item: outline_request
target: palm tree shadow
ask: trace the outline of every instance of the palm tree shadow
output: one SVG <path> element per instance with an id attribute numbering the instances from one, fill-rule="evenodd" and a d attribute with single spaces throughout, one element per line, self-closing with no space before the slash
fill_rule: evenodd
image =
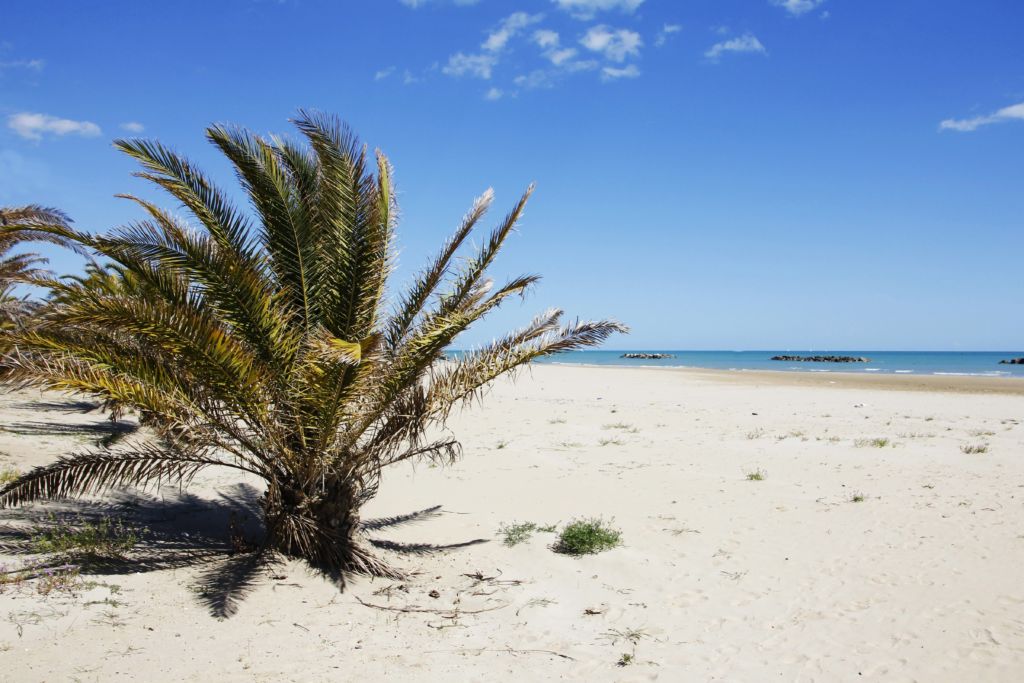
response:
<path id="1" fill-rule="evenodd" d="M 55 411 L 65 413 L 88 413 L 100 409 L 101 405 L 97 401 L 79 400 L 69 398 L 66 400 L 40 400 L 26 401 L 18 403 L 14 407 L 20 409 L 33 412 L 44 411 Z"/>
<path id="2" fill-rule="evenodd" d="M 428 555 L 462 548 L 488 542 L 488 540 L 479 538 L 457 543 L 447 544 L 405 543 L 373 538 L 368 538 L 369 543 L 377 548 L 401 554 L 418 555 Z M 361 529 L 365 532 L 377 531 L 401 527 L 435 517 L 442 513 L 442 506 L 439 505 L 402 515 L 373 519 L 365 521 L 361 524 Z"/>
<path id="3" fill-rule="evenodd" d="M 0 528 L 0 551 L 17 556 L 39 555 L 38 539 L 43 530 L 62 529 L 71 530 L 106 520 L 117 520 L 136 537 L 133 547 L 122 556 L 98 555 L 89 553 L 51 556 L 34 564 L 40 567 L 75 564 L 83 575 L 115 575 L 183 568 L 200 565 L 200 596 L 215 617 L 226 617 L 234 613 L 237 603 L 252 586 L 259 569 L 266 566 L 267 560 L 261 552 L 239 552 L 238 539 L 262 537 L 262 526 L 259 522 L 259 492 L 249 485 L 238 484 L 214 499 L 198 497 L 184 492 L 158 495 L 129 491 L 116 492 L 103 501 L 60 501 L 5 511 L 5 523 Z"/>
<path id="4" fill-rule="evenodd" d="M 29 421 L 12 423 L 4 426 L 3 430 L 13 434 L 25 436 L 53 436 L 92 439 L 97 447 L 109 448 L 115 445 L 122 439 L 138 431 L 139 427 L 135 422 L 102 420 L 94 423 L 82 424 L 70 424 L 57 422 L 37 421 Z"/>
<path id="5" fill-rule="evenodd" d="M 208 608 L 212 616 L 223 619 L 235 615 L 239 605 L 280 560 L 280 556 L 264 548 L 265 530 L 261 521 L 260 492 L 249 484 L 237 484 L 219 492 L 216 498 L 199 497 L 185 492 L 160 491 L 150 494 L 132 490 L 118 491 L 101 501 L 69 500 L 16 508 L 4 512 L 4 523 L 0 524 L 0 552 L 16 556 L 33 556 L 33 564 L 41 569 L 70 563 L 77 566 L 82 575 L 115 575 L 199 566 L 198 585 L 199 598 Z M 89 524 L 98 524 L 103 520 L 118 520 L 135 535 L 135 544 L 122 556 L 82 554 L 54 556 L 39 561 L 38 537 L 42 531 L 55 528 L 74 529 Z M 455 544 L 402 543 L 370 538 L 369 543 L 380 549 L 404 555 L 423 555 L 453 550 L 485 542 L 482 538 Z M 365 532 L 383 531 L 431 518 L 441 513 L 441 505 L 394 517 L 367 520 L 362 526 Z M 343 577 L 331 575 L 340 585 L 344 585 Z"/>

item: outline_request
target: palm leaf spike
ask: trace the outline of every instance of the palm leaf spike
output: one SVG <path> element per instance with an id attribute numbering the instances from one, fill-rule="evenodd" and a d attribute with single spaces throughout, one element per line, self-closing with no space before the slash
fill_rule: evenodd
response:
<path id="1" fill-rule="evenodd" d="M 163 189 L 189 212 L 187 223 L 151 202 L 132 197 L 147 217 L 97 237 L 44 221 L 3 228 L 0 235 L 58 240 L 89 252 L 99 263 L 78 279 L 33 278 L 52 293 L 36 312 L 32 326 L 8 335 L 15 348 L 4 360 L 11 380 L 24 385 L 90 394 L 117 408 L 138 410 L 158 436 L 107 451 L 73 455 L 32 471 L 0 490 L 0 506 L 17 505 L 40 499 L 100 494 L 115 486 L 186 482 L 205 467 L 226 466 L 252 473 L 266 482 L 263 510 L 268 546 L 341 576 L 350 571 L 391 573 L 369 550 L 360 527 L 359 507 L 376 494 L 382 467 L 412 459 L 454 460 L 461 450 L 454 436 L 431 436 L 430 426 L 441 426 L 453 406 L 478 396 L 491 381 L 543 355 L 596 345 L 625 327 L 614 321 L 561 325 L 562 311 L 548 310 L 527 326 L 458 359 L 438 360 L 459 333 L 538 281 L 538 275 L 522 275 L 495 287 L 486 274 L 521 216 L 532 191 L 532 185 L 468 259 L 456 259 L 494 199 L 490 189 L 477 199 L 452 236 L 390 309 L 384 293 L 391 270 L 397 208 L 390 164 L 381 151 L 372 156 L 337 118 L 302 111 L 294 122 L 307 146 L 276 137 L 263 138 L 239 128 L 217 125 L 207 131 L 208 140 L 232 163 L 252 209 L 242 212 L 188 160 L 153 141 L 117 141 L 116 147 L 141 162 L 141 176 Z"/>

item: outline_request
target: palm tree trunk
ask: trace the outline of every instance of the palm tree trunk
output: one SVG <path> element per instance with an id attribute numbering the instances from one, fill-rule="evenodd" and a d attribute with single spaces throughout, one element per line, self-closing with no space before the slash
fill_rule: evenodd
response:
<path id="1" fill-rule="evenodd" d="M 303 491 L 297 487 L 270 487 L 264 499 L 264 512 L 267 525 L 267 545 L 287 555 L 300 557 L 330 573 L 340 575 L 345 571 L 382 576 L 397 576 L 396 572 L 371 553 L 364 542 L 361 532 L 359 509 L 361 497 L 358 481 L 333 477 L 318 483 L 316 491 Z"/>

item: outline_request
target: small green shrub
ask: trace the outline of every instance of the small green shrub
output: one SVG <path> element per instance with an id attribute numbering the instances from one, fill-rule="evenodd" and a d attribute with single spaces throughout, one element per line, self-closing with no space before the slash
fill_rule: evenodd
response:
<path id="1" fill-rule="evenodd" d="M 499 528 L 498 533 L 504 536 L 503 544 L 508 547 L 512 547 L 529 539 L 533 532 L 537 530 L 537 524 L 530 522 L 524 523 L 514 523 L 510 525 L 503 525 Z"/>
<path id="2" fill-rule="evenodd" d="M 498 533 L 504 536 L 504 545 L 512 547 L 529 539 L 534 532 L 545 533 L 555 533 L 557 524 L 541 525 L 531 522 L 524 523 L 514 523 L 510 525 L 503 525 L 499 528 Z"/>
<path id="3" fill-rule="evenodd" d="M 16 469 L 8 466 L 0 469 L 0 486 L 5 485 L 17 479 L 21 473 Z"/>
<path id="4" fill-rule="evenodd" d="M 866 500 L 866 496 L 862 493 L 856 491 L 851 497 L 850 501 L 856 503 L 864 502 Z"/>
<path id="5" fill-rule="evenodd" d="M 611 527 L 600 518 L 591 518 L 572 521 L 564 527 L 554 548 L 556 552 L 575 556 L 593 554 L 614 548 L 621 544 L 621 532 Z"/>
<path id="6" fill-rule="evenodd" d="M 761 469 L 756 470 L 746 474 L 746 479 L 749 481 L 761 481 L 766 478 L 767 472 Z"/>
<path id="7" fill-rule="evenodd" d="M 890 439 L 879 437 L 880 438 L 860 439 L 855 440 L 855 446 L 860 447 L 868 447 L 883 448 L 890 445 L 891 443 Z"/>
<path id="8" fill-rule="evenodd" d="M 966 454 L 982 454 L 988 452 L 988 444 L 967 444 L 961 446 L 961 451 Z"/>
<path id="9" fill-rule="evenodd" d="M 54 526 L 42 529 L 32 536 L 32 546 L 35 551 L 42 554 L 83 555 L 102 557 L 121 557 L 135 546 L 138 541 L 137 533 L 121 520 L 106 518 L 96 522 L 87 522 L 77 527 L 68 522 L 51 517 Z"/>

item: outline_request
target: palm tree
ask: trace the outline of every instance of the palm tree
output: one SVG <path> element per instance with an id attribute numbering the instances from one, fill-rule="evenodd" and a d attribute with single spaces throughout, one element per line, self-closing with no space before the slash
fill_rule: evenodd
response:
<path id="1" fill-rule="evenodd" d="M 46 259 L 34 253 L 11 254 L 11 250 L 21 242 L 30 239 L 60 242 L 47 234 L 38 232 L 35 228 L 42 225 L 66 225 L 70 222 L 66 215 L 55 209 L 34 205 L 18 207 L 0 207 L 0 252 L 0 330 L 9 330 L 31 312 L 33 305 L 26 297 L 16 297 L 14 290 L 19 283 L 41 273 L 37 267 L 46 263 Z M 6 231 L 6 226 L 20 226 L 23 232 Z"/>
<path id="2" fill-rule="evenodd" d="M 452 460 L 460 454 L 459 443 L 440 429 L 453 406 L 471 401 L 491 381 L 540 356 L 595 345 L 626 328 L 615 321 L 561 323 L 562 311 L 548 310 L 523 328 L 454 360 L 443 352 L 470 325 L 539 281 L 527 274 L 495 287 L 485 275 L 524 210 L 532 186 L 468 259 L 455 257 L 492 202 L 490 189 L 477 199 L 457 230 L 405 292 L 389 304 L 384 293 L 391 267 L 396 205 L 388 159 L 377 151 L 375 174 L 364 149 L 350 131 L 334 118 L 302 111 L 294 122 L 306 145 L 219 125 L 208 128 L 207 137 L 232 163 L 253 207 L 252 217 L 239 210 L 193 164 L 155 141 L 121 140 L 114 145 L 142 164 L 138 176 L 155 183 L 188 209 L 195 227 L 147 200 L 128 195 L 148 217 L 98 237 L 54 224 L 43 233 L 79 245 L 112 265 L 101 276 L 47 281 L 52 294 L 32 328 L 11 334 L 16 349 L 6 360 L 12 378 L 35 386 L 87 394 L 144 414 L 160 438 L 113 450 L 79 453 L 34 470 L 0 490 L 0 506 L 98 493 L 115 486 L 188 482 L 200 470 L 214 465 L 261 477 L 267 487 L 261 502 L 268 548 L 302 558 L 341 577 L 348 571 L 383 574 L 393 571 L 369 552 L 360 528 L 359 508 L 376 494 L 381 468 L 412 459 Z"/>

